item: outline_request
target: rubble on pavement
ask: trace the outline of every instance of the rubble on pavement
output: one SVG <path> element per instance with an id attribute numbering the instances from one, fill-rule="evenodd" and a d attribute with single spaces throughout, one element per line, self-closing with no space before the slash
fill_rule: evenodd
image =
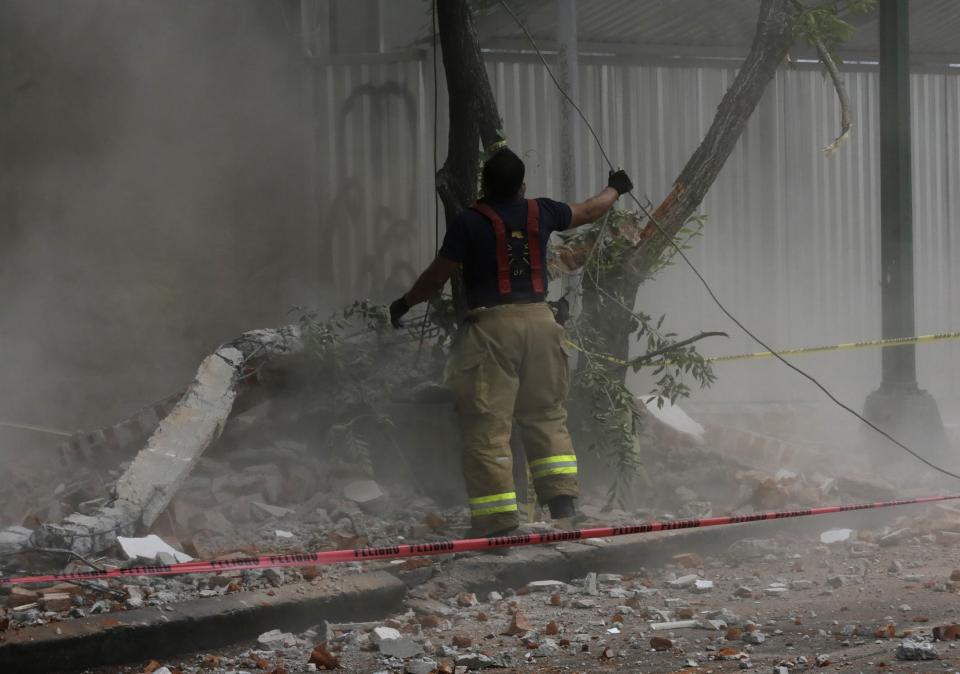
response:
<path id="1" fill-rule="evenodd" d="M 494 591 L 434 593 L 431 598 L 408 598 L 404 610 L 376 621 L 357 623 L 324 623 L 297 634 L 276 630 L 262 634 L 255 642 L 217 652 L 184 657 L 163 665 L 186 674 L 224 674 L 240 671 L 324 672 L 325 664 L 346 671 L 409 673 L 497 671 L 696 671 L 731 672 L 745 669 L 792 674 L 836 667 L 852 671 L 883 670 L 899 660 L 950 660 L 949 672 L 960 664 L 960 648 L 953 649 L 960 627 L 948 618 L 956 614 L 949 594 L 935 591 L 934 583 L 955 583 L 951 548 L 928 545 L 924 539 L 906 539 L 897 546 L 875 547 L 870 557 L 857 556 L 864 538 L 878 539 L 884 532 L 863 530 L 851 541 L 823 545 L 818 534 L 783 536 L 756 547 L 768 552 L 731 564 L 729 554 L 683 553 L 661 568 L 638 568 L 620 573 L 592 573 L 573 579 L 540 578 L 520 587 L 499 587 Z M 894 553 L 909 560 L 900 575 L 889 572 Z M 832 587 L 830 580 L 847 575 L 861 580 Z M 929 623 L 915 621 L 920 605 L 930 612 Z M 697 592 L 697 580 L 712 582 L 711 592 Z M 911 608 L 896 598 L 911 587 Z M 689 573 L 692 554 L 697 555 L 696 573 Z"/>

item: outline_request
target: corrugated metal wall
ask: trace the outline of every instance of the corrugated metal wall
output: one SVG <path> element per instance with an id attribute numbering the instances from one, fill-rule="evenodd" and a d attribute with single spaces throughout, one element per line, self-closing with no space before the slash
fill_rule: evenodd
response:
<path id="1" fill-rule="evenodd" d="M 316 134 L 314 167 L 320 243 L 317 256 L 324 278 L 336 284 L 344 302 L 363 297 L 385 300 L 409 283 L 433 250 L 432 92 L 425 89 L 423 60 L 415 59 L 407 61 L 318 66 L 315 87 Z"/>
<path id="2" fill-rule="evenodd" d="M 878 75 L 874 72 L 846 72 L 855 123 L 850 139 L 833 158 L 820 152 L 839 131 L 839 111 L 831 84 L 818 70 L 780 70 L 701 209 L 708 222 L 689 255 L 733 313 L 777 349 L 880 337 Z M 386 290 L 431 258 L 433 243 L 432 153 L 433 139 L 431 62 L 429 58 L 407 64 L 321 67 L 319 81 L 321 154 L 337 146 L 337 156 L 322 158 L 318 185 L 341 185 L 320 195 L 321 212 L 332 232 L 331 267 L 349 297 Z M 712 120 L 713 112 L 736 73 L 731 69 L 589 63 L 580 66 L 581 104 L 612 157 L 634 176 L 638 191 L 655 203 L 664 196 Z M 954 288 L 960 242 L 950 232 L 960 213 L 960 196 L 955 187 L 960 170 L 960 74 L 914 74 L 913 99 L 917 328 L 920 333 L 960 329 L 960 298 Z M 528 193 L 559 196 L 558 135 L 560 98 L 539 62 L 494 56 L 488 68 L 511 145 L 528 161 Z M 721 315 L 691 272 L 679 261 L 642 289 L 637 305 L 651 313 L 668 312 L 668 324 L 683 336 L 705 329 L 728 329 L 732 338 L 703 344 L 704 351 L 716 354 L 759 350 Z M 820 393 L 776 362 L 756 361 L 718 366 L 719 383 L 697 400 L 817 399 Z M 857 406 L 879 382 L 879 350 L 805 357 L 799 362 Z M 920 384 L 940 397 L 957 397 L 956 372 L 957 344 L 919 346 Z M 583 129 L 579 182 L 586 197 L 604 185 L 606 170 L 596 146 Z M 445 157 L 445 97 L 440 91 L 439 157 Z M 356 215 L 341 217 L 344 192 L 354 200 Z M 385 218 L 399 204 L 402 224 Z M 403 90 L 402 95 L 385 93 L 390 82 Z"/>

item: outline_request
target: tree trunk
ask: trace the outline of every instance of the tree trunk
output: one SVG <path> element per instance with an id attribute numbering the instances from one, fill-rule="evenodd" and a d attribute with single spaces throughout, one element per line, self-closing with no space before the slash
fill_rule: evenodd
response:
<path id="1" fill-rule="evenodd" d="M 659 226 L 648 220 L 633 245 L 631 252 L 626 255 L 619 273 L 610 274 L 603 289 L 587 286 L 584 298 L 584 318 L 588 325 L 603 325 L 608 348 L 613 355 L 626 360 L 629 352 L 629 341 L 638 324 L 623 308 L 632 309 L 639 287 L 649 277 L 663 255 L 673 247 L 660 230 L 671 237 L 676 236 L 699 206 L 737 143 L 751 115 L 793 42 L 788 0 L 763 0 L 756 31 L 750 52 L 720 104 L 710 128 L 674 183 L 672 190 L 655 210 L 653 216 Z M 622 300 L 626 307 L 617 307 L 612 295 Z"/>
<path id="2" fill-rule="evenodd" d="M 449 103 L 448 155 L 436 177 L 437 187 L 447 222 L 476 201 L 480 167 L 479 139 L 487 152 L 503 142 L 502 125 L 480 50 L 479 41 L 467 0 L 442 0 L 437 3 L 437 18 Z M 452 280 L 454 302 L 459 320 L 465 315 L 467 308 L 461 278 L 457 274 Z"/>
<path id="3" fill-rule="evenodd" d="M 788 0 L 763 0 L 761 7 L 756 31 L 750 52 L 720 104 L 711 126 L 703 140 L 688 161 L 670 192 L 657 208 L 653 215 L 668 235 L 675 236 L 698 207 L 734 148 L 756 106 L 792 44 L 791 15 L 787 8 Z M 641 241 L 629 259 L 630 268 L 636 278 L 642 279 L 644 275 L 670 245 L 651 221 L 641 234 Z"/>

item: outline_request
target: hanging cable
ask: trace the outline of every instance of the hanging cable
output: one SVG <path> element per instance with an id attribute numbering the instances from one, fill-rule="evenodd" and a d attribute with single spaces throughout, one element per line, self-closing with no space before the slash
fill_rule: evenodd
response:
<path id="1" fill-rule="evenodd" d="M 851 407 L 841 401 L 817 379 L 805 371 L 786 360 L 749 329 L 727 309 L 717 296 L 705 278 L 675 241 L 673 237 L 667 233 L 650 210 L 631 192 L 630 196 L 643 213 L 698 278 L 713 301 L 722 312 L 726 316 L 749 337 L 785 365 L 811 382 L 825 394 L 832 402 L 905 451 L 932 469 L 953 478 L 960 479 L 960 475 L 934 464 L 877 426 Z M 504 0 L 498 0 L 504 9 L 508 12 L 524 34 L 537 54 L 547 73 L 561 94 L 574 108 L 589 130 L 610 170 L 616 170 L 597 133 L 578 105 L 568 94 L 554 75 L 540 48 L 531 34 L 523 23 Z M 599 237 L 595 245 L 600 245 Z"/>

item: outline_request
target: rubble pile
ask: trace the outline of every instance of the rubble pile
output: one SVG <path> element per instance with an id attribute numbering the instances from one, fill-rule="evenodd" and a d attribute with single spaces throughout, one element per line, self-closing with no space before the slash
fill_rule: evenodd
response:
<path id="1" fill-rule="evenodd" d="M 445 507 L 405 483 L 391 486 L 371 478 L 369 466 L 347 460 L 338 452 L 317 453 L 306 441 L 276 438 L 279 432 L 266 419 L 277 411 L 264 404 L 235 417 L 216 449 L 202 457 L 150 532 L 167 546 L 163 551 L 125 553 L 117 544 L 95 559 L 72 559 L 64 570 L 77 571 L 144 564 L 183 561 L 178 554 L 201 559 L 227 559 L 233 556 L 343 549 L 408 542 L 430 542 L 463 536 L 470 520 L 465 506 Z M 359 572 L 349 565 L 322 569 L 249 571 L 206 575 L 84 583 L 17 592 L 6 599 L 9 626 L 15 628 L 113 611 L 169 606 L 177 602 L 316 580 L 317 576 Z M 639 521 L 711 516 L 716 512 L 753 512 L 770 503 L 738 503 L 743 494 L 772 483 L 792 500 L 811 485 L 811 479 L 785 471 L 765 480 L 761 473 L 744 471 L 716 459 L 695 462 L 661 480 L 654 498 L 669 509 L 636 508 L 630 511 L 605 507 L 606 494 L 587 489 L 580 507 L 584 517 L 577 524 L 629 525 Z M 889 531 L 860 533 L 855 537 L 858 546 L 882 546 L 909 541 L 921 533 L 926 541 L 953 542 L 960 525 L 953 522 L 954 512 L 943 509 L 936 533 L 928 528 L 933 524 L 900 521 Z M 728 561 L 735 563 L 777 556 L 779 549 L 777 541 L 747 539 L 731 547 Z M 803 580 L 761 586 L 749 580 L 729 589 L 734 597 L 781 596 L 806 586 Z M 704 470 L 716 475 L 720 465 L 737 477 L 721 483 L 739 485 L 737 489 L 703 488 L 709 496 L 727 499 L 718 504 L 682 483 L 685 478 L 699 484 Z M 670 588 L 704 595 L 715 592 L 718 580 L 687 573 L 670 580 Z M 0 548 L 15 549 L 31 539 L 31 530 L 13 527 L 0 532 Z M 79 491 L 84 497 L 78 512 L 104 504 L 106 495 L 90 499 L 90 491 Z M 0 557 L 10 573 L 24 570 L 21 556 Z M 441 564 L 424 564 L 418 572 L 422 582 L 439 572 Z M 667 612 L 653 621 L 666 623 L 694 620 Z M 693 569 L 704 563 L 694 554 L 677 563 Z M 857 582 L 840 572 L 828 584 Z M 821 495 L 832 486 L 821 483 Z M 47 562 L 65 559 L 54 555 Z"/>

